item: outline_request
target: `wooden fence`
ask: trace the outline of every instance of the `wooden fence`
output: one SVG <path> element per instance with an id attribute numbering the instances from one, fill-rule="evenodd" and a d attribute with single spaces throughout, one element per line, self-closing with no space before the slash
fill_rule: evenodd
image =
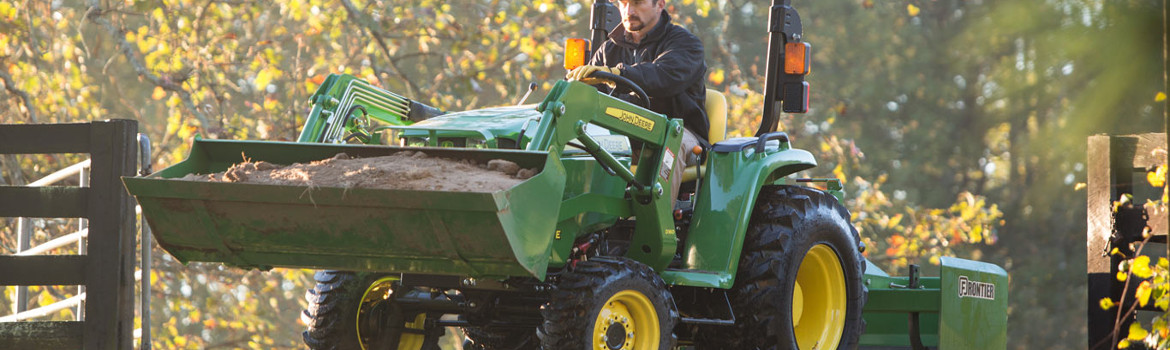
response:
<path id="1" fill-rule="evenodd" d="M 1166 252 L 1168 218 L 1166 212 L 1154 206 L 1145 206 L 1146 199 L 1157 200 L 1162 196 L 1162 189 L 1151 186 L 1147 179 L 1147 173 L 1167 163 L 1167 142 L 1165 133 L 1115 136 L 1097 135 L 1088 138 L 1087 226 L 1088 314 L 1088 349 L 1116 349 L 1112 332 L 1116 329 L 1120 332 L 1116 339 L 1122 339 L 1127 335 L 1129 324 L 1135 320 L 1133 316 L 1117 319 L 1117 307 L 1127 310 L 1134 304 L 1133 296 L 1139 282 L 1131 280 L 1126 291 L 1126 284 L 1117 280 L 1118 265 L 1125 257 L 1110 253 L 1115 247 L 1123 252 L 1135 243 L 1143 240 L 1143 232 L 1149 228 L 1151 242 L 1142 253 L 1155 256 L 1165 256 Z M 1109 310 L 1102 310 L 1099 301 L 1106 297 L 1112 298 L 1119 305 Z M 1131 205 L 1122 205 L 1115 211 L 1113 205 L 1126 195 L 1132 195 Z M 1137 310 L 1156 311 L 1151 303 L 1144 308 L 1139 306 Z"/>
<path id="2" fill-rule="evenodd" d="M 20 256 L 0 255 L 0 285 L 32 286 L 39 285 L 82 285 L 86 287 L 83 321 L 15 322 L 0 323 L 0 349 L 129 349 L 133 348 L 134 292 L 134 202 L 121 184 L 121 177 L 134 175 L 137 153 L 137 122 L 129 119 L 74 124 L 0 125 L 0 154 L 38 154 L 87 153 L 91 156 L 90 186 L 50 186 L 44 187 L 0 186 L 0 217 L 83 218 L 89 220 L 87 254 L 77 255 Z"/>

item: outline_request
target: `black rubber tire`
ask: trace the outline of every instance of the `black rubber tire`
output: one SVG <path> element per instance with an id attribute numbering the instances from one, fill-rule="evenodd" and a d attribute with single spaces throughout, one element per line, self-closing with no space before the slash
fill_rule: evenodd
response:
<path id="1" fill-rule="evenodd" d="M 489 327 L 464 327 L 463 330 L 469 342 L 465 344 L 464 349 L 471 350 L 535 350 L 539 349 L 539 342 L 534 329 L 517 329 L 511 328 L 505 329 Z"/>
<path id="2" fill-rule="evenodd" d="M 637 261 L 618 257 L 611 258 L 607 257 L 578 262 L 575 268 L 562 274 L 547 304 L 542 306 L 541 311 L 544 321 L 537 331 L 543 349 L 595 349 L 592 339 L 595 323 L 602 308 L 609 299 L 620 292 L 630 290 L 638 292 L 652 304 L 658 319 L 658 328 L 660 332 L 659 349 L 635 349 L 640 350 L 673 350 L 677 342 L 673 331 L 679 317 L 673 298 L 662 279 L 649 267 Z"/>
<path id="3" fill-rule="evenodd" d="M 302 318 L 308 325 L 308 329 L 302 333 L 303 340 L 310 349 L 319 350 L 359 350 L 363 347 L 359 342 L 357 330 L 357 316 L 363 294 L 375 281 L 388 275 L 373 273 L 359 273 L 344 271 L 323 270 L 318 272 L 313 276 L 317 282 L 316 286 L 307 292 L 308 309 L 303 311 Z M 384 320 L 403 322 L 401 311 L 391 299 L 375 307 L 382 313 L 390 313 Z M 396 334 L 380 333 L 381 340 L 397 343 L 397 338 L 401 333 Z M 384 327 L 376 331 L 394 332 Z M 378 321 L 372 320 L 367 322 L 383 323 Z"/>
<path id="4" fill-rule="evenodd" d="M 861 253 L 864 249 L 857 231 L 850 222 L 850 213 L 832 196 L 819 190 L 795 186 L 764 186 L 756 203 L 745 240 L 735 283 L 730 296 L 737 323 L 732 339 L 714 335 L 715 329 L 705 329 L 697 338 L 697 349 L 798 349 L 792 323 L 792 302 L 795 279 L 800 263 L 812 247 L 822 244 L 829 246 L 836 254 L 843 270 L 846 289 L 846 314 L 841 340 L 836 349 L 855 349 L 866 325 L 860 314 L 867 300 L 868 290 L 862 281 L 866 265 Z"/>

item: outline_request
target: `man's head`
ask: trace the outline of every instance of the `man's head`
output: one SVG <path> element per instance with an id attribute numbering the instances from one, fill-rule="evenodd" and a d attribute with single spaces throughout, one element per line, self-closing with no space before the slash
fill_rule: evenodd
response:
<path id="1" fill-rule="evenodd" d="M 652 30 L 661 18 L 661 14 L 665 6 L 665 0 L 615 0 L 614 2 L 620 10 L 625 30 L 639 40 Z"/>

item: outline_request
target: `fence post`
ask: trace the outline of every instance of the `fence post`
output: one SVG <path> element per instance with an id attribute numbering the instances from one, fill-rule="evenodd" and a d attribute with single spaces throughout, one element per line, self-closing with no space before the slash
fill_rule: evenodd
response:
<path id="1" fill-rule="evenodd" d="M 114 120 L 105 122 L 93 122 L 91 132 L 91 183 L 95 184 L 88 202 L 90 234 L 89 245 L 91 262 L 86 267 L 87 296 L 85 329 L 83 333 L 85 349 L 129 349 L 133 347 L 132 335 L 134 312 L 133 308 L 134 222 L 133 200 L 121 184 L 121 176 L 133 176 L 137 152 L 137 125 L 135 121 Z"/>

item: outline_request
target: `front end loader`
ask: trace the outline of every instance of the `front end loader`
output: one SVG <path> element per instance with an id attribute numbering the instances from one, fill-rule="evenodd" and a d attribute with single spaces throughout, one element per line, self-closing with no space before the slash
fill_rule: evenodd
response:
<path id="1" fill-rule="evenodd" d="M 788 0 L 775 0 L 771 8 L 764 111 L 757 136 L 726 139 L 716 124 L 707 149 L 680 150 L 683 120 L 649 111 L 646 94 L 634 83 L 619 76 L 603 76 L 644 103 L 628 103 L 580 82 L 558 81 L 539 104 L 446 113 L 343 75 L 331 76 L 312 97 L 313 109 L 298 142 L 195 140 L 187 160 L 147 177 L 126 177 L 125 184 L 141 205 L 159 244 L 178 260 L 216 262 L 244 268 L 293 267 L 319 269 L 302 318 L 309 326 L 303 340 L 312 349 L 434 349 L 447 327 L 462 327 L 466 349 L 782 349 L 887 348 L 1001 349 L 1006 347 L 1007 274 L 992 264 L 943 257 L 940 277 L 890 277 L 863 257 L 864 246 L 839 199 L 844 195 L 838 180 L 794 178 L 794 174 L 817 166 L 811 153 L 794 147 L 787 134 L 775 130 L 778 113 L 807 111 L 809 45 L 801 41 L 801 19 Z M 406 151 L 480 164 L 500 158 L 534 170 L 536 174 L 507 189 L 491 192 L 287 186 L 178 180 L 186 175 L 220 172 L 245 158 L 279 164 L 306 163 L 343 153 L 360 159 Z M 611 4 L 598 0 L 592 6 L 594 36 L 613 27 Z M 677 173 L 684 151 L 702 154 L 702 166 Z M 710 113 L 714 125 L 727 110 Z"/>

